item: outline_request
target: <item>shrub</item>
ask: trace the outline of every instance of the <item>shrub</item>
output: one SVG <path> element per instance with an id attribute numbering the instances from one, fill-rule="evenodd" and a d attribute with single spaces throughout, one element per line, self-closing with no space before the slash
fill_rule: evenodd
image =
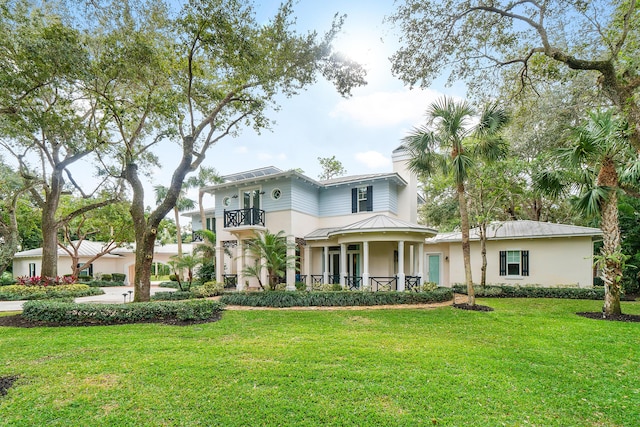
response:
<path id="1" fill-rule="evenodd" d="M 86 283 L 86 284 L 91 287 L 112 287 L 123 286 L 123 282 L 118 282 L 99 280 L 94 280 L 92 281 Z"/>
<path id="2" fill-rule="evenodd" d="M 5 272 L 0 275 L 0 286 L 4 286 L 16 284 L 16 280 L 12 277 L 11 273 Z"/>
<path id="3" fill-rule="evenodd" d="M 203 264 L 198 268 L 196 275 L 199 283 L 203 283 L 210 282 L 215 280 L 215 264 L 211 263 Z"/>
<path id="4" fill-rule="evenodd" d="M 165 292 L 157 292 L 151 296 L 151 300 L 154 301 L 180 300 L 184 300 L 191 299 L 195 298 L 195 295 L 190 291 L 167 291 Z"/>
<path id="5" fill-rule="evenodd" d="M 112 275 L 110 274 L 102 274 L 99 280 L 107 282 L 110 282 L 112 279 Z"/>
<path id="6" fill-rule="evenodd" d="M 174 274 L 170 274 L 172 275 L 169 275 L 169 280 L 173 282 L 177 282 L 178 280 L 178 276 Z"/>
<path id="7" fill-rule="evenodd" d="M 296 290 L 301 291 L 307 290 L 306 289 L 306 283 L 298 281 L 295 283 Z"/>
<path id="8" fill-rule="evenodd" d="M 439 288 L 431 292 L 414 292 L 410 293 L 394 292 L 372 292 L 352 291 L 330 292 L 255 292 L 226 294 L 221 297 L 221 302 L 232 305 L 276 307 L 311 306 L 362 306 L 404 304 L 417 304 L 448 301 L 453 298 L 453 291 L 448 288 Z"/>
<path id="9" fill-rule="evenodd" d="M 426 282 L 419 286 L 420 291 L 425 292 L 429 292 L 433 291 L 438 288 L 438 285 L 434 282 Z"/>
<path id="10" fill-rule="evenodd" d="M 179 287 L 178 283 L 176 282 L 168 281 L 164 281 L 166 282 L 162 282 L 157 286 L 161 287 L 178 289 Z"/>
<path id="11" fill-rule="evenodd" d="M 90 282 L 94 280 L 93 276 L 85 275 L 79 275 L 77 279 L 79 282 L 86 283 Z"/>
<path id="12" fill-rule="evenodd" d="M 220 295 L 224 292 L 224 284 L 213 281 L 210 281 L 200 285 L 192 287 L 191 291 L 195 296 L 197 298 L 205 298 Z"/>
<path id="13" fill-rule="evenodd" d="M 67 298 L 74 298 L 93 295 L 100 295 L 104 293 L 101 289 L 92 288 L 85 284 L 72 284 L 70 285 L 44 286 L 33 286 L 15 285 L 5 286 L 0 289 L 0 300 L 27 300 L 44 299 Z"/>
<path id="14" fill-rule="evenodd" d="M 65 324 L 76 324 L 80 323 L 97 324 L 107 324 L 130 323 L 160 321 L 204 321 L 216 318 L 225 307 L 217 301 L 205 300 L 190 300 L 188 301 L 164 301 L 124 304 L 83 304 L 48 301 L 31 301 L 24 304 L 22 316 L 29 320 Z"/>
<path id="15" fill-rule="evenodd" d="M 77 282 L 72 275 L 65 275 L 63 276 L 50 277 L 40 276 L 19 276 L 15 284 L 23 286 L 53 286 L 73 284 Z"/>
<path id="16" fill-rule="evenodd" d="M 575 299 L 581 299 L 604 300 L 604 289 L 559 287 L 554 288 L 530 286 L 512 286 L 504 285 L 498 286 L 494 285 L 482 287 L 474 284 L 474 289 L 477 297 L 517 298 L 552 298 Z M 458 284 L 453 286 L 454 292 L 467 294 L 466 285 L 460 285 Z"/>
<path id="17" fill-rule="evenodd" d="M 112 280 L 113 282 L 117 282 L 124 283 L 125 279 L 126 279 L 126 275 L 121 273 L 112 273 Z"/>

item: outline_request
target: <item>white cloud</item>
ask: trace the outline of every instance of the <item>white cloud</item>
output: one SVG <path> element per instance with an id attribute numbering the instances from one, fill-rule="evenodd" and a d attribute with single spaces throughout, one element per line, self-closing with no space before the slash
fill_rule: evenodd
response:
<path id="1" fill-rule="evenodd" d="M 377 169 L 388 168 L 391 164 L 391 160 L 387 157 L 380 153 L 375 151 L 368 151 L 364 152 L 359 152 L 354 155 L 357 161 L 365 165 L 370 169 Z"/>
<path id="2" fill-rule="evenodd" d="M 287 159 L 287 155 L 285 153 L 273 154 L 268 153 L 264 152 L 261 152 L 257 154 L 257 158 L 262 161 L 273 161 L 271 160 L 283 161 Z"/>
<path id="3" fill-rule="evenodd" d="M 330 117 L 342 119 L 346 121 L 353 121 L 363 127 L 380 128 L 404 123 L 412 125 L 421 123 L 424 119 L 424 115 L 427 108 L 431 103 L 444 94 L 430 89 L 421 89 L 415 88 L 411 90 L 406 88 L 402 91 L 390 92 L 378 92 L 362 96 L 356 96 L 339 102 L 330 113 Z"/>
<path id="4" fill-rule="evenodd" d="M 239 146 L 233 151 L 237 154 L 247 154 L 249 151 L 247 147 L 245 146 Z"/>

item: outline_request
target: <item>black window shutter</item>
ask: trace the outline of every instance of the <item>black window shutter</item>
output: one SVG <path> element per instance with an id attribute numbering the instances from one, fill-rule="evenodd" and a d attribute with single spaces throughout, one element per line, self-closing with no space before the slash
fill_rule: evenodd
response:
<path id="1" fill-rule="evenodd" d="M 526 251 L 521 251 L 522 276 L 529 276 L 529 252 L 528 250 Z"/>
<path id="2" fill-rule="evenodd" d="M 500 251 L 499 256 L 499 275 L 502 276 L 506 276 L 507 272 L 507 252 L 505 251 Z"/>
<path id="3" fill-rule="evenodd" d="M 357 212 L 358 204 L 358 190 L 357 188 L 353 188 L 352 191 L 352 213 L 356 213 Z"/>
<path id="4" fill-rule="evenodd" d="M 367 186 L 367 197 L 366 210 L 369 211 L 373 211 L 373 194 L 372 196 L 373 190 L 373 186 L 369 185 L 371 186 Z"/>

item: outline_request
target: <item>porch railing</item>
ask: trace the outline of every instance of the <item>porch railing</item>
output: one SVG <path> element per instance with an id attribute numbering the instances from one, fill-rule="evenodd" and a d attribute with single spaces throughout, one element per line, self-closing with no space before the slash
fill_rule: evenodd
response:
<path id="1" fill-rule="evenodd" d="M 419 276 L 406 276 L 405 279 L 405 290 L 410 291 L 419 292 L 420 288 L 421 277 Z"/>
<path id="2" fill-rule="evenodd" d="M 397 290 L 397 277 L 396 276 L 392 277 L 370 277 L 371 285 L 371 291 L 393 291 Z"/>
<path id="3" fill-rule="evenodd" d="M 227 228 L 245 226 L 265 226 L 265 211 L 257 208 L 245 208 L 247 209 L 229 210 L 224 210 L 224 227 Z"/>
<path id="4" fill-rule="evenodd" d="M 226 288 L 230 288 L 237 287 L 238 275 L 236 274 L 223 274 L 223 279 L 224 287 Z"/>
<path id="5" fill-rule="evenodd" d="M 321 275 L 316 275 L 313 274 L 308 276 L 311 278 L 311 285 L 322 284 L 324 283 L 324 275 L 320 274 Z"/>
<path id="6" fill-rule="evenodd" d="M 345 283 L 346 289 L 351 290 L 360 290 L 362 287 L 362 280 L 363 280 L 361 276 L 345 276 Z"/>

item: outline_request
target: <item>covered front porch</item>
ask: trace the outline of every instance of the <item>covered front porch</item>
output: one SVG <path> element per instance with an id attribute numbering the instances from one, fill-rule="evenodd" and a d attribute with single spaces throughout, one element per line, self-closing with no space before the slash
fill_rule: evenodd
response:
<path id="1" fill-rule="evenodd" d="M 305 283 L 308 289 L 313 289 L 315 285 L 326 284 L 339 284 L 342 288 L 351 290 L 394 291 L 416 290 L 425 281 L 439 282 L 441 257 L 433 257 L 425 252 L 425 239 L 435 235 L 437 231 L 383 215 L 378 215 L 344 227 L 318 229 L 306 236 L 300 251 L 301 258 L 300 269 L 297 280 Z"/>

